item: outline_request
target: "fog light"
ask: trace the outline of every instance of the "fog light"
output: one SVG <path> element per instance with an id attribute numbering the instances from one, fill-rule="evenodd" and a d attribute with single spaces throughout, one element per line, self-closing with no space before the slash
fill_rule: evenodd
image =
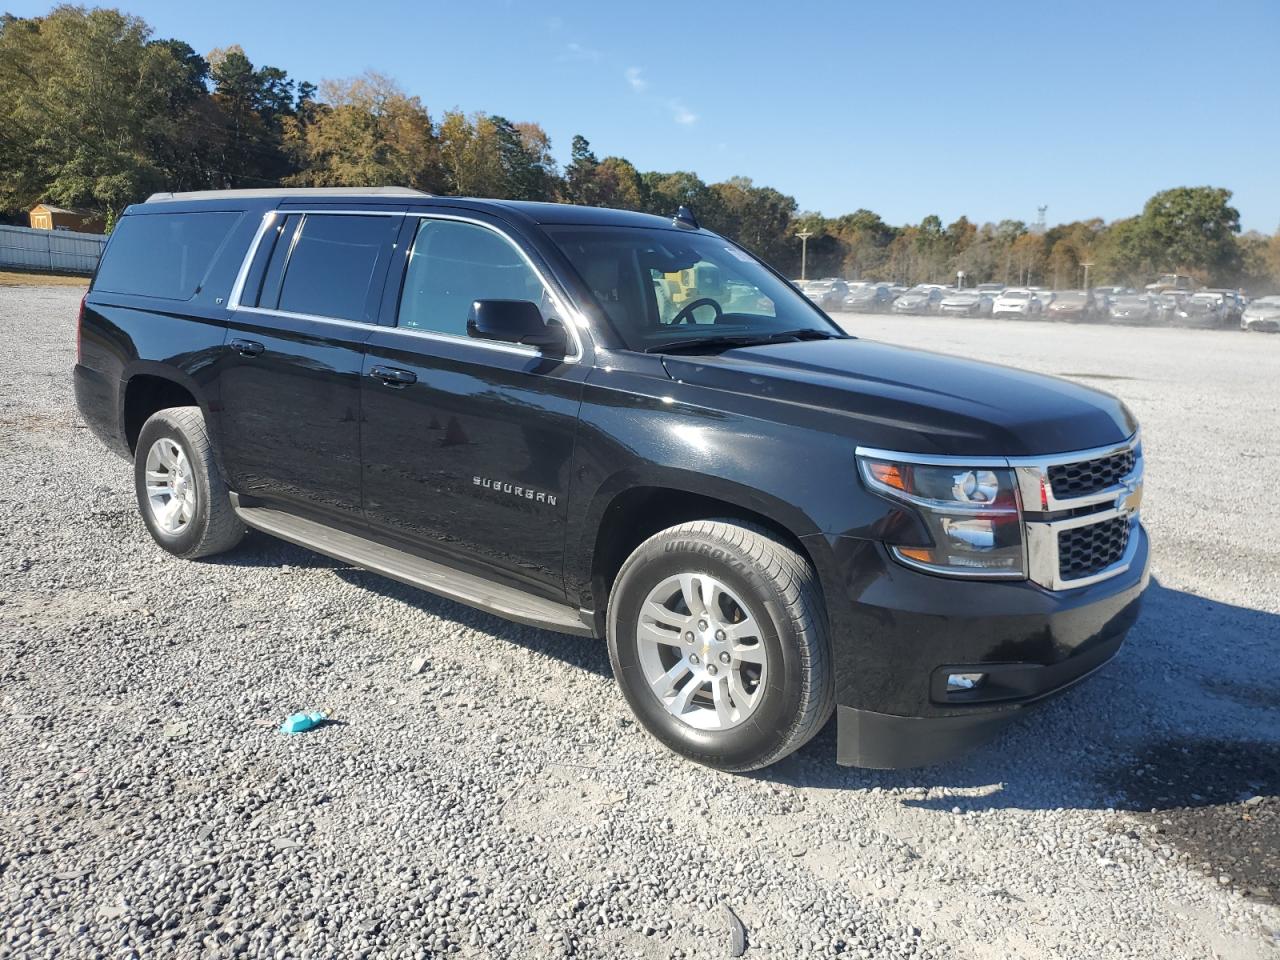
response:
<path id="1" fill-rule="evenodd" d="M 986 673 L 958 673 L 948 675 L 946 688 L 948 693 L 971 690 L 977 687 L 986 677 Z"/>

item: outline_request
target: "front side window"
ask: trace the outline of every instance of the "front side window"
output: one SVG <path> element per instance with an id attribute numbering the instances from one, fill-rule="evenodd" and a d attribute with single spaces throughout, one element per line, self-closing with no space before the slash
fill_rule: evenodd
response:
<path id="1" fill-rule="evenodd" d="M 539 277 L 510 241 L 495 231 L 480 225 L 459 221 L 426 218 L 421 221 L 413 243 L 400 300 L 398 325 L 404 328 L 465 337 L 467 318 L 473 301 L 491 299 L 531 301 L 538 305 L 546 318 L 554 314 L 548 294 Z"/>
<path id="2" fill-rule="evenodd" d="M 800 330 L 838 333 L 803 296 L 747 253 L 716 236 L 657 228 L 573 226 L 550 226 L 545 229 L 567 257 L 630 350 L 644 351 L 695 335 L 766 335 Z"/>
<path id="3" fill-rule="evenodd" d="M 288 312 L 363 322 L 375 322 L 376 300 L 371 294 L 381 258 L 388 254 L 398 220 L 394 217 L 366 215 L 306 214 L 298 225 L 296 236 L 281 235 L 281 243 L 287 243 L 290 249 L 277 251 L 284 257 L 283 276 L 279 282 L 278 303 L 263 301 L 260 305 Z M 271 280 L 269 267 L 262 294 L 265 299 L 276 296 L 266 283 Z"/>

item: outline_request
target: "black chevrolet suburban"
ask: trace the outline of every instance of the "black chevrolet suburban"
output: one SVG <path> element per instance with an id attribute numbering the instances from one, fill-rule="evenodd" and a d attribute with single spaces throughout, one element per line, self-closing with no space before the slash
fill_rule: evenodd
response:
<path id="1" fill-rule="evenodd" d="M 667 217 L 565 205 L 435 197 L 400 188 L 245 191 L 155 195 L 120 218 L 81 309 L 74 383 L 82 417 L 109 446 L 132 459 L 140 514 L 158 545 L 182 558 L 228 551 L 250 527 L 527 625 L 606 640 L 617 683 L 642 724 L 673 751 L 728 771 L 758 769 L 799 748 L 836 712 L 839 762 L 880 768 L 928 764 L 988 738 L 1025 708 L 1083 679 L 1114 656 L 1136 616 L 1148 575 L 1148 539 L 1139 519 L 1144 459 L 1134 416 L 1115 397 L 1050 377 L 857 339 L 845 333 L 780 275 L 737 244 L 699 227 L 691 210 Z"/>

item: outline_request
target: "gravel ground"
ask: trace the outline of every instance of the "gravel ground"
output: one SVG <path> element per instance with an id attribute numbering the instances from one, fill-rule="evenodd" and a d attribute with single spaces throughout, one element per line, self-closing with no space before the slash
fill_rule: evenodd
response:
<path id="1" fill-rule="evenodd" d="M 844 318 L 855 332 L 1067 375 L 1120 393 L 1144 422 L 1155 579 L 1144 616 L 1114 664 L 969 758 L 929 770 L 881 773 L 835 767 L 832 728 L 790 759 L 755 777 L 723 775 L 670 756 L 632 722 L 610 678 L 604 645 L 518 627 L 258 535 L 213 562 L 177 562 L 153 546 L 135 512 L 128 464 L 104 451 L 78 421 L 69 390 L 76 289 L 6 288 L 0 298 L 0 630 L 0 956 L 519 957 L 728 957 L 727 903 L 747 928 L 747 957 L 956 958 L 1280 958 L 1280 763 L 1280 519 L 1272 490 L 1280 467 L 1280 336 L 928 319 Z M 293 738 L 272 729 L 286 713 L 329 706 L 337 722 Z"/>

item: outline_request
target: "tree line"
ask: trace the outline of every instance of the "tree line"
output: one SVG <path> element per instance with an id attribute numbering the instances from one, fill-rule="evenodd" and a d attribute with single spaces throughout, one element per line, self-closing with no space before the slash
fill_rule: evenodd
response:
<path id="1" fill-rule="evenodd" d="M 801 245 L 796 232 L 809 231 L 807 275 L 883 279 L 902 283 L 949 282 L 962 270 L 968 282 L 997 281 L 1067 287 L 1089 284 L 1141 284 L 1161 272 L 1186 272 L 1211 285 L 1242 286 L 1256 293 L 1280 288 L 1280 234 L 1242 233 L 1229 189 L 1181 186 L 1153 196 L 1137 216 L 1108 223 L 1098 218 L 1039 229 L 1022 221 L 976 224 L 963 216 L 948 225 L 931 215 L 918 224 L 890 225 L 869 209 L 831 218 L 799 210 L 795 198 L 741 176 L 709 184 L 690 171 L 641 171 L 622 156 L 597 156 L 585 136 L 574 136 L 569 163 L 560 168 L 542 126 L 495 115 L 448 110 L 433 119 L 422 101 L 379 72 L 314 84 L 292 78 L 280 67 L 255 65 L 238 45 L 201 54 L 179 39 L 155 39 L 146 21 L 113 9 L 65 6 L 37 18 L 0 17 L 0 219 L 19 223 L 36 202 L 94 209 L 112 222 L 126 206 L 156 191 L 246 187 L 404 185 L 434 193 L 600 205 L 670 215 L 682 204 L 692 208 L 702 224 L 738 241 L 791 276 L 799 273 Z"/>

